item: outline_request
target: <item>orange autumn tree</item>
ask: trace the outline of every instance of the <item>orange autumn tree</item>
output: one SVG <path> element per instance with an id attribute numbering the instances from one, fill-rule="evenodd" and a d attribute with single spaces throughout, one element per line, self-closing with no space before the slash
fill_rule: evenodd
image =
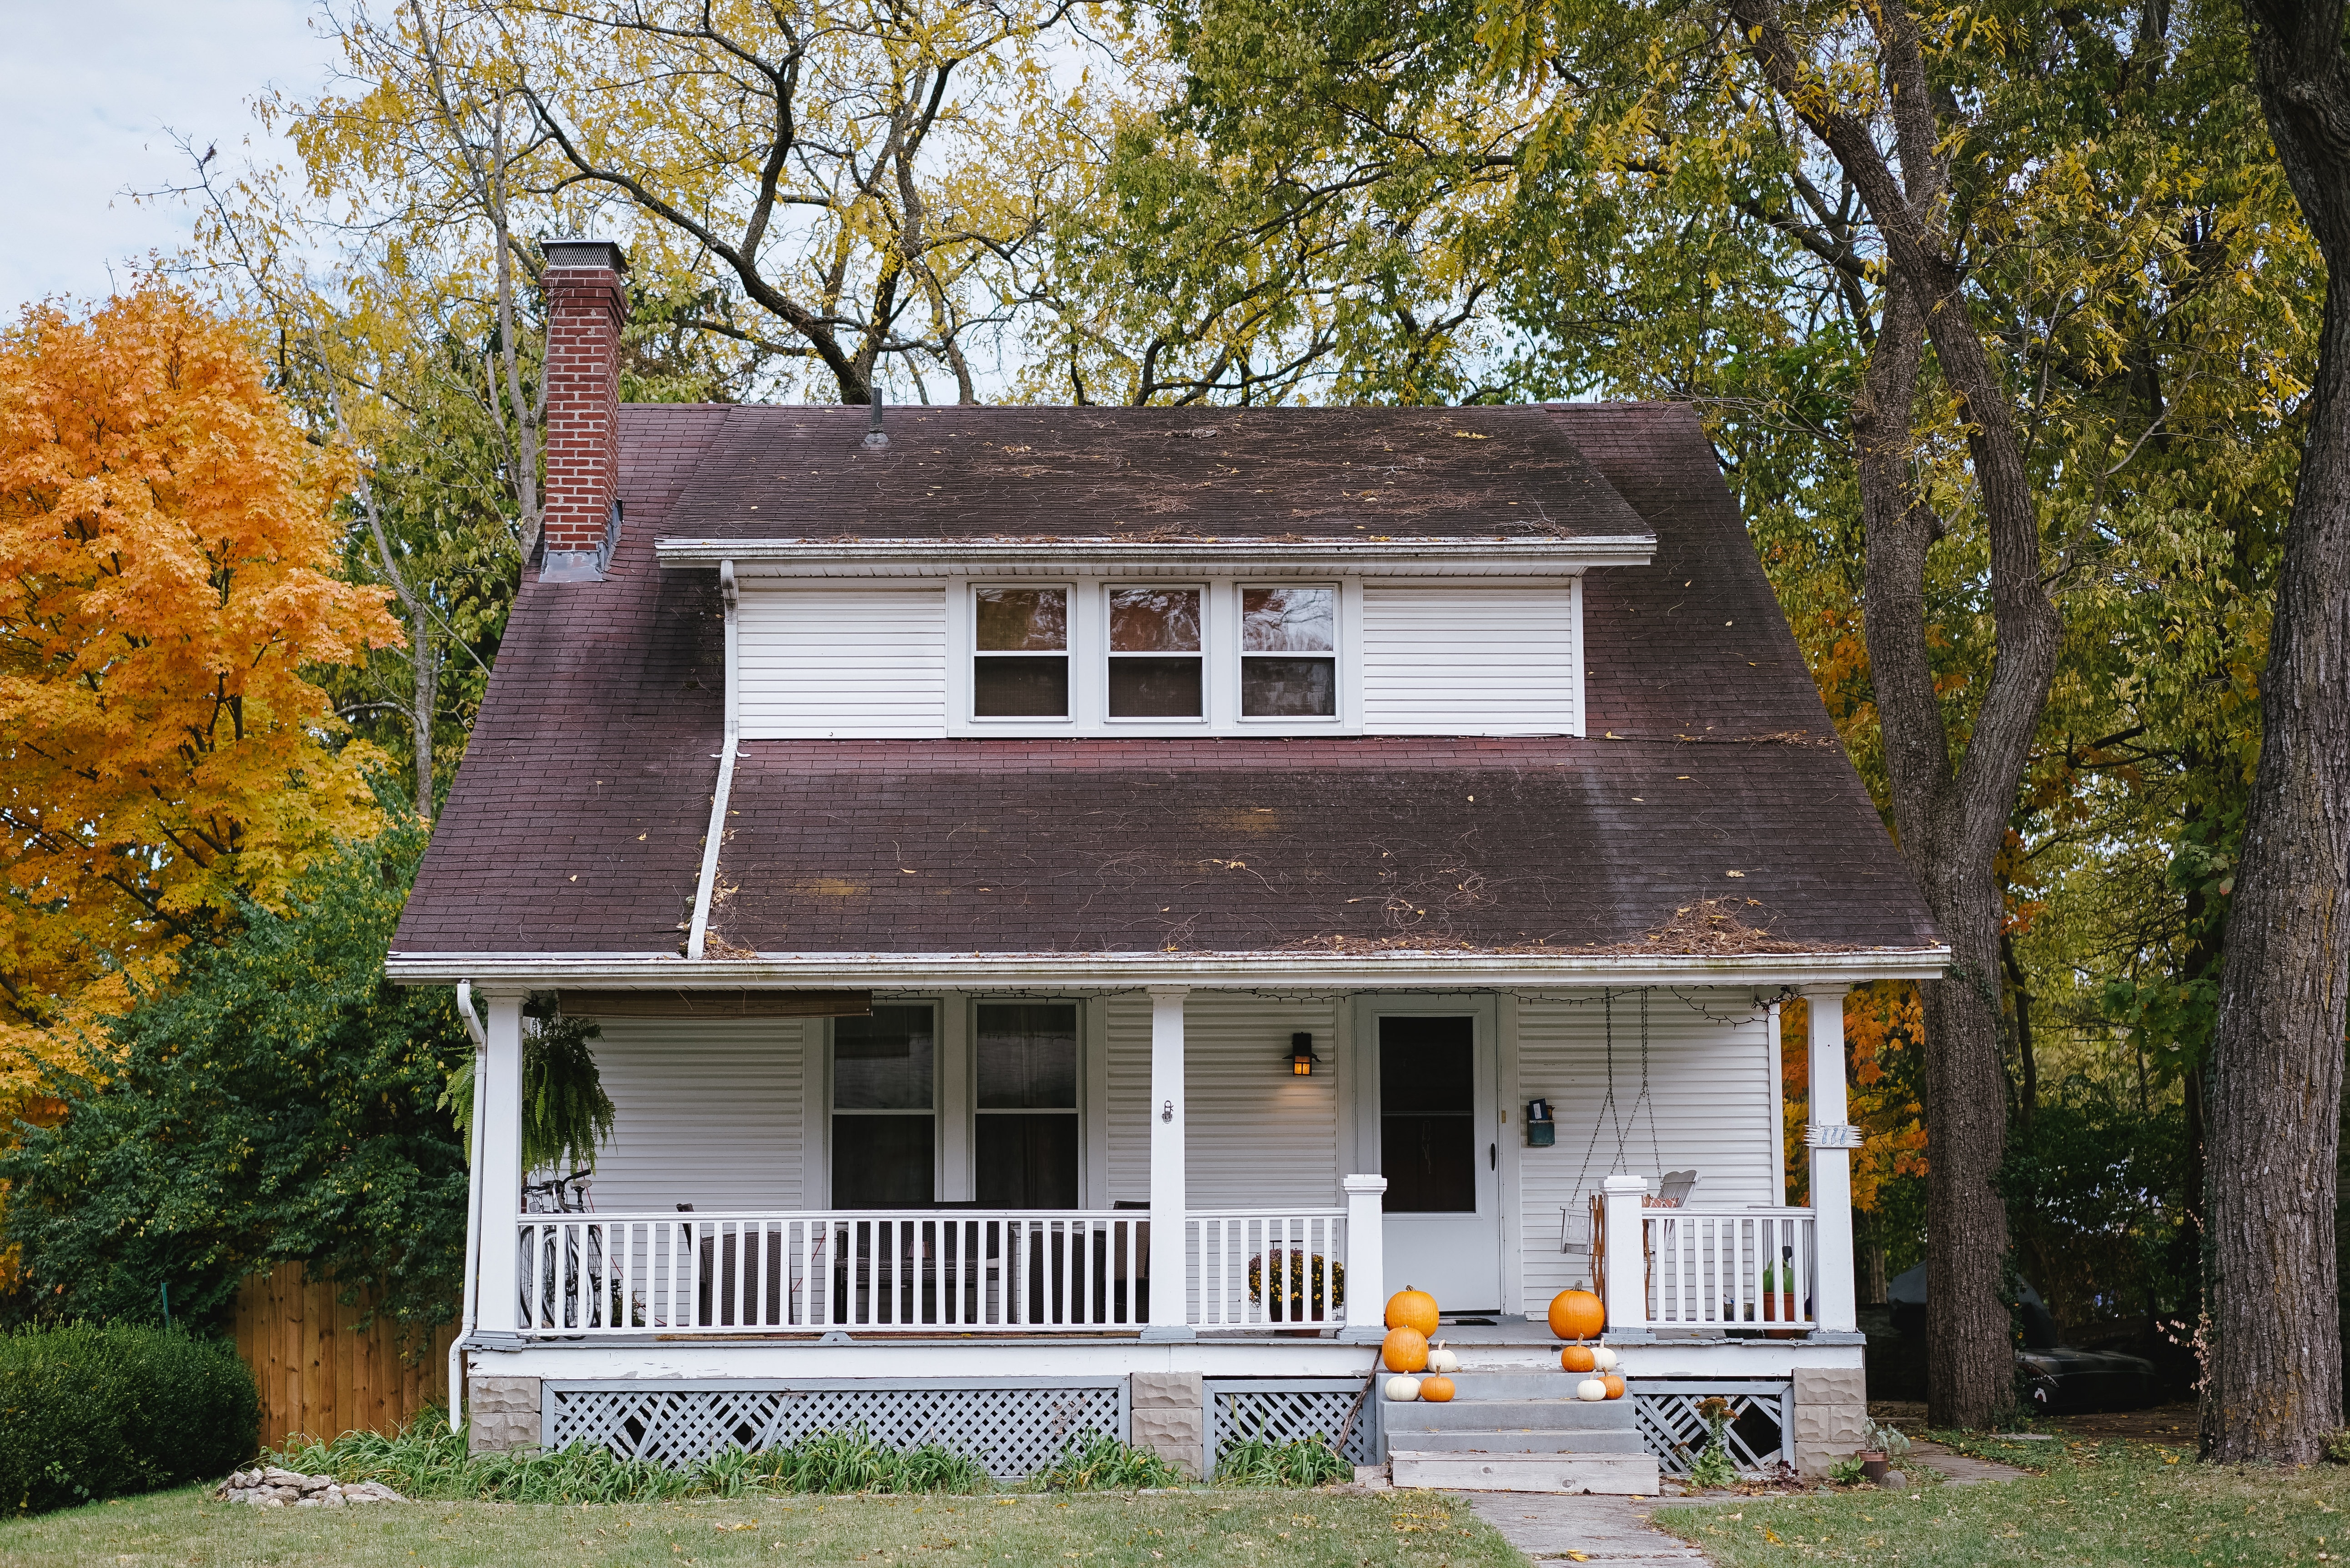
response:
<path id="1" fill-rule="evenodd" d="M 53 302 L 33 306 L 0 335 L 0 1111 L 23 1106 L 43 1061 L 92 1044 L 99 1020 L 169 973 L 175 950 L 221 937 L 245 898 L 273 904 L 292 876 L 339 836 L 371 835 L 380 821 L 365 775 L 377 755 L 345 742 L 326 694 L 304 672 L 400 642 L 380 590 L 336 579 L 344 461 L 307 442 L 235 326 L 206 314 L 186 295 L 153 284 L 78 317 Z"/>
<path id="2" fill-rule="evenodd" d="M 1852 1199 L 1855 1210 L 1868 1216 L 1879 1212 L 1885 1184 L 1895 1177 L 1923 1177 L 1927 1168 L 1927 1134 L 1922 1109 L 1912 1087 L 1923 1038 L 1923 1012 L 1916 986 L 1906 981 L 1877 981 L 1847 992 L 1845 1004 L 1848 1122 L 1863 1129 L 1867 1142 L 1851 1161 Z M 1808 1151 L 1803 1138 L 1808 1115 L 1808 1002 L 1794 998 L 1782 1008 L 1781 1043 L 1788 1201 L 1808 1202 Z"/>

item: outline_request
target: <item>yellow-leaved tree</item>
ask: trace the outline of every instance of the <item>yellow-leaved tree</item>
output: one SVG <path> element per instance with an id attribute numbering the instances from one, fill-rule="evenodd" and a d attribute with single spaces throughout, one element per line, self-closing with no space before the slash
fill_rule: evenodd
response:
<path id="1" fill-rule="evenodd" d="M 237 326 L 208 314 L 185 294 L 151 284 L 79 317 L 52 302 L 29 306 L 0 337 L 0 1114 L 24 1106 L 45 1060 L 90 1048 L 135 988 L 167 980 L 176 950 L 221 937 L 247 898 L 273 904 L 292 876 L 339 836 L 369 835 L 380 824 L 366 774 L 381 757 L 347 739 L 312 671 L 400 641 L 380 590 L 336 580 L 348 461 L 305 441 Z"/>

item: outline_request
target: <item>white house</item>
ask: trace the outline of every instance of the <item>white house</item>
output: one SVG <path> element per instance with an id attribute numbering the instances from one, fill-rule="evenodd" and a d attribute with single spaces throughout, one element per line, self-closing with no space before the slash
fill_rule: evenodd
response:
<path id="1" fill-rule="evenodd" d="M 1948 955 L 1830 727 L 1693 415 L 1674 405 L 1434 409 L 926 409 L 618 405 L 614 345 L 625 299 L 615 246 L 552 244 L 547 550 L 524 585 L 486 703 L 394 945 L 391 975 L 486 999 L 468 1321 L 459 1349 L 477 1444 L 596 1441 L 671 1459 L 856 1423 L 896 1441 L 944 1440 L 1018 1475 L 1091 1428 L 1206 1467 L 1235 1435 L 1324 1433 L 1363 1462 L 1434 1453 L 1530 1485 L 1608 1484 L 1575 1456 L 1642 1451 L 1679 1469 L 1703 1394 L 1732 1397 L 1746 1457 L 1817 1464 L 1855 1444 L 1864 1407 L 1848 1209 L 1840 996 L 1859 982 L 1938 975 Z M 571 1212 L 525 1212 L 517 1128 L 525 1007 L 596 1018 L 619 1129 Z M 1470 1373 L 1451 1412 L 1363 1399 L 1388 1293 L 1409 1282 L 1436 1294 Z M 1633 1394 L 1589 1440 L 1570 1438 L 1547 1302 L 1581 1283 L 1601 1288 Z M 1785 1206 L 1776 1013 L 1796 993 L 1812 999 L 1812 1209 Z"/>

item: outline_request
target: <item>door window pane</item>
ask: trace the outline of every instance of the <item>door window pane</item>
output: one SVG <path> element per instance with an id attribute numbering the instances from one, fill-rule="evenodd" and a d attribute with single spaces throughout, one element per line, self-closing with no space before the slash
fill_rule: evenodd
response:
<path id="1" fill-rule="evenodd" d="M 977 1105 L 981 1110 L 1076 1107 L 1077 1010 L 1073 1004 L 984 1004 L 978 1008 L 977 1053 Z"/>
<path id="2" fill-rule="evenodd" d="M 1078 1117 L 1068 1114 L 994 1114 L 976 1117 L 976 1198 L 982 1208 L 1075 1209 L 1078 1199 Z"/>
<path id="3" fill-rule="evenodd" d="M 1473 1020 L 1467 1018 L 1389 1018 L 1380 1020 L 1380 1073 L 1382 1171 L 1388 1182 L 1383 1209 L 1393 1213 L 1474 1212 L 1477 1208 L 1475 1141 Z"/>
<path id="4" fill-rule="evenodd" d="M 973 711 L 978 717 L 1066 717 L 1068 711 L 1067 660 L 1064 658 L 1016 658 L 983 656 L 974 658 Z"/>
<path id="5" fill-rule="evenodd" d="M 1335 590 L 1328 587 L 1245 587 L 1242 590 L 1243 652 L 1326 652 L 1335 650 Z"/>
<path id="6" fill-rule="evenodd" d="M 1242 660 L 1243 714 L 1251 717 L 1330 717 L 1336 714 L 1335 660 L 1330 659 L 1249 657 Z"/>
<path id="7" fill-rule="evenodd" d="M 929 1208 L 935 1195 L 933 1118 L 928 1115 L 856 1115 L 833 1117 L 831 1202 L 835 1208 Z"/>
<path id="8" fill-rule="evenodd" d="M 1200 658 L 1112 658 L 1108 670 L 1108 715 L 1114 718 L 1172 717 L 1197 718 L 1202 713 L 1202 681 Z"/>
<path id="9" fill-rule="evenodd" d="M 1117 653 L 1198 652 L 1201 647 L 1201 591 L 1195 588 L 1116 588 L 1110 594 L 1110 650 Z"/>
<path id="10" fill-rule="evenodd" d="M 933 1042 L 931 1008 L 919 1006 L 876 1006 L 868 1018 L 840 1018 L 834 1022 L 834 1108 L 843 1110 L 928 1109 L 931 1106 Z"/>
<path id="11" fill-rule="evenodd" d="M 982 587 L 975 590 L 975 648 L 988 651 L 1065 651 L 1066 648 L 1066 589 L 1059 588 Z"/>

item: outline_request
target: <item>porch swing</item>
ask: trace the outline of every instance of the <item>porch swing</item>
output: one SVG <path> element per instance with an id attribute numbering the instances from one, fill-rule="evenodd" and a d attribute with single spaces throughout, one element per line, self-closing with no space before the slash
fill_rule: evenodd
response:
<path id="1" fill-rule="evenodd" d="M 1617 1114 L 1613 1033 L 1613 992 L 1603 992 L 1603 1034 L 1607 1086 L 1569 1203 L 1562 1206 L 1560 1252 L 1584 1258 L 1588 1288 L 1598 1289 L 1596 1239 L 1600 1230 L 1601 1194 L 1588 1189 L 1587 1179 L 1598 1143 L 1612 1119 L 1617 1134 L 1613 1172 L 1625 1174 L 1630 1137 L 1645 1107 L 1649 1127 L 1652 1158 L 1659 1171 L 1659 1192 L 1644 1200 L 1644 1207 L 1678 1208 L 1685 1206 L 1699 1179 L 1697 1170 L 1663 1171 L 1651 1092 L 1648 987 L 1640 990 L 1639 1087 L 1628 1116 Z"/>

